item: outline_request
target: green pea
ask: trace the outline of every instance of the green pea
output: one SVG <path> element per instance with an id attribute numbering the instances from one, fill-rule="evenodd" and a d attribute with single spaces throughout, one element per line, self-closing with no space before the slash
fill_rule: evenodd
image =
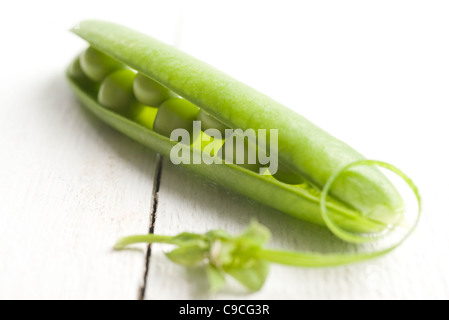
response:
<path id="1" fill-rule="evenodd" d="M 91 79 L 99 82 L 103 80 L 106 76 L 115 70 L 123 68 L 123 64 L 114 59 L 107 55 L 97 50 L 90 46 L 86 51 L 81 54 L 80 59 L 80 65 L 85 74 Z"/>
<path id="2" fill-rule="evenodd" d="M 135 73 L 131 70 L 127 69 L 121 69 L 111 74 L 105 79 L 101 85 L 100 90 L 98 96 L 98 100 L 100 104 L 108 108 L 122 110 L 124 110 L 128 108 L 134 100 L 133 87 L 133 82 L 135 77 Z"/>
<path id="3" fill-rule="evenodd" d="M 218 154 L 221 149 L 224 142 L 224 140 L 212 137 L 202 131 L 201 130 L 201 134 L 196 137 L 196 138 L 191 145 L 194 148 L 202 151 L 210 155 L 210 156 L 214 156 Z"/>
<path id="4" fill-rule="evenodd" d="M 68 71 L 69 76 L 78 80 L 81 79 L 86 78 L 86 76 L 81 67 L 80 60 L 79 56 L 73 63 L 69 66 Z"/>
<path id="5" fill-rule="evenodd" d="M 259 173 L 259 169 L 261 166 L 258 160 L 258 149 L 255 143 L 252 142 L 246 137 L 241 138 L 234 133 L 234 134 L 227 138 L 218 154 L 222 159 L 229 163 L 235 164 L 254 172 Z M 232 144 L 232 154 L 228 153 L 227 148 L 227 144 Z M 240 154 L 241 150 L 244 150 L 243 154 Z M 251 156 L 251 162 L 250 159 L 250 154 Z M 239 156 L 237 156 L 239 152 Z"/>
<path id="6" fill-rule="evenodd" d="M 229 128 L 217 119 L 202 109 L 198 113 L 196 121 L 201 121 L 201 129 L 204 131 L 208 129 L 215 129 L 219 130 L 222 135 L 223 138 L 225 138 L 225 130 Z"/>
<path id="7" fill-rule="evenodd" d="M 395 187 L 379 170 L 371 167 L 359 167 L 344 171 L 332 185 L 332 190 L 327 189 L 336 172 L 353 163 L 359 163 L 364 157 L 345 143 L 327 133 L 300 115 L 244 84 L 184 53 L 155 39 L 121 26 L 99 21 L 85 21 L 73 31 L 91 43 L 95 43 L 103 52 L 120 60 L 139 72 L 155 79 L 164 79 L 164 83 L 175 92 L 188 99 L 190 103 L 181 99 L 174 99 L 180 104 L 193 106 L 193 111 L 171 106 L 171 98 L 161 105 L 154 124 L 154 130 L 168 137 L 172 130 L 178 128 L 192 129 L 192 122 L 198 116 L 198 110 L 194 105 L 200 106 L 212 115 L 216 115 L 232 128 L 251 129 L 279 129 L 278 146 L 280 162 L 290 169 L 303 175 L 305 179 L 304 188 L 292 188 L 253 173 L 236 170 L 235 166 L 185 166 L 193 171 L 237 192 L 282 211 L 314 223 L 329 226 L 328 220 L 324 220 L 323 207 L 331 214 L 334 221 L 341 227 L 352 232 L 380 232 L 395 224 L 405 211 L 404 202 Z M 103 120 L 129 136 L 169 158 L 173 145 L 167 139 L 130 121 L 105 110 L 80 82 L 72 77 L 68 79 L 82 103 Z M 320 191 L 329 194 L 330 202 L 324 203 Z M 86 71 L 81 59 L 81 67 Z"/>
<path id="8" fill-rule="evenodd" d="M 132 104 L 130 111 L 130 118 L 138 123 L 143 126 L 151 130 L 153 130 L 153 128 L 158 109 L 153 107 L 144 105 L 137 102 Z"/>
<path id="9" fill-rule="evenodd" d="M 99 88 L 99 83 L 94 81 L 87 77 L 85 73 L 83 71 L 80 64 L 80 58 L 78 57 L 69 67 L 67 71 L 68 76 L 72 77 L 70 78 L 76 79 L 79 84 L 88 92 L 93 96 L 97 96 Z"/>
<path id="10" fill-rule="evenodd" d="M 143 104 L 149 106 L 158 107 L 161 103 L 170 98 L 174 96 L 173 95 L 170 90 L 164 87 L 158 83 L 147 77 L 142 74 L 138 73 L 134 81 L 133 90 L 134 88 L 134 93 L 138 101 Z"/>
<path id="11" fill-rule="evenodd" d="M 237 135 L 233 133 L 233 135 L 227 138 L 225 143 L 219 153 L 219 157 L 220 156 L 225 160 L 234 164 L 236 164 L 254 172 L 259 173 L 259 169 L 262 167 L 266 167 L 266 165 L 262 165 L 259 160 L 259 152 L 261 151 L 256 144 L 252 142 L 246 137 L 242 140 L 243 139 L 237 139 Z M 304 178 L 298 174 L 289 169 L 283 164 L 278 164 L 277 168 L 277 172 L 272 176 L 282 182 L 289 184 L 295 185 L 300 184 L 305 182 Z M 226 143 L 231 143 L 233 138 L 233 152 L 232 157 L 226 153 Z M 244 150 L 244 156 L 237 158 L 237 150 Z M 253 156 L 255 163 L 249 163 L 249 156 L 250 152 Z"/>
<path id="12" fill-rule="evenodd" d="M 281 163 L 280 164 L 279 162 L 277 172 L 272 176 L 278 180 L 287 184 L 296 185 L 304 183 L 305 181 L 304 177 L 301 176 L 295 172 L 294 172 Z"/>
<path id="13" fill-rule="evenodd" d="M 186 100 L 181 98 L 171 98 L 162 103 L 159 108 L 154 125 L 154 130 L 159 133 L 165 136 L 170 137 L 172 131 L 176 129 L 181 128 L 186 130 L 192 135 L 193 128 L 193 124 L 199 111 L 198 107 Z"/>

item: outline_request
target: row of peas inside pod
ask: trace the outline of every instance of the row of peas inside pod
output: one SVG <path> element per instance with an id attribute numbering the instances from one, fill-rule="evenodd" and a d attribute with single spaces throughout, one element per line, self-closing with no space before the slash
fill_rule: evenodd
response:
<path id="1" fill-rule="evenodd" d="M 203 150 L 209 145 L 208 151 L 211 156 L 217 156 L 231 163 L 237 164 L 258 174 L 261 166 L 259 159 L 259 151 L 257 145 L 246 137 L 240 139 L 234 134 L 226 136 L 227 126 L 206 112 L 155 81 L 129 68 L 118 61 L 90 46 L 75 61 L 69 69 L 69 75 L 76 80 L 86 91 L 95 96 L 101 105 L 130 119 L 149 129 L 167 137 L 171 135 L 172 131 L 179 128 L 187 130 L 191 135 L 190 146 Z M 280 163 L 277 172 L 272 176 L 282 182 L 294 185 L 302 185 L 304 180 L 300 175 L 293 172 Z M 193 138 L 193 121 L 201 121 L 201 134 L 197 137 Z M 215 139 L 203 132 L 209 129 L 217 129 L 220 133 L 223 139 Z M 233 138 L 232 145 L 233 151 L 231 155 L 227 155 L 225 141 Z M 244 150 L 244 155 L 237 159 L 237 150 Z"/>

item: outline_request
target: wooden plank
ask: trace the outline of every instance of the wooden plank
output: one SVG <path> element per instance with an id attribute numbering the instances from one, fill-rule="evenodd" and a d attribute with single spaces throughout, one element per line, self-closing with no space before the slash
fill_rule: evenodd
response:
<path id="1" fill-rule="evenodd" d="M 0 138 L 3 150 L 7 150 L 7 156 L 2 159 L 2 169 L 0 231 L 1 237 L 0 298 L 136 298 L 144 269 L 144 259 L 139 252 L 114 253 L 111 248 L 119 235 L 147 232 L 149 223 L 155 155 L 97 120 L 80 107 L 64 80 L 62 74 L 34 90 L 24 99 L 19 101 L 9 100 L 8 122 L 3 118 L 1 126 L 8 132 Z M 36 103 L 32 103 L 32 98 L 44 91 L 46 95 Z"/>
<path id="2" fill-rule="evenodd" d="M 449 156 L 447 148 L 440 148 L 449 132 L 444 123 L 448 100 L 440 83 L 448 83 L 441 76 L 449 71 L 447 59 L 448 45 L 437 40 L 449 26 L 441 8 L 424 7 L 418 4 L 407 6 L 407 14 L 403 14 L 404 5 L 387 3 L 374 6 L 362 5 L 355 2 L 317 4 L 290 2 L 276 8 L 266 2 L 228 2 L 221 4 L 200 1 L 185 10 L 181 48 L 279 100 L 355 147 L 368 157 L 393 162 L 412 176 L 426 198 L 425 219 L 411 239 L 398 250 L 380 259 L 346 267 L 323 269 L 308 269 L 274 266 L 265 287 L 258 293 L 247 295 L 233 282 L 222 292 L 213 296 L 208 295 L 203 269 L 184 269 L 171 263 L 162 255 L 170 246 L 153 246 L 146 293 L 146 299 L 249 298 L 276 299 L 364 299 L 449 298 L 447 234 L 444 230 L 449 218 L 441 212 L 441 196 L 449 191 L 445 182 L 449 176 L 437 168 L 443 168 Z M 171 164 L 166 159 L 162 176 L 155 232 L 159 234 L 176 234 L 183 231 L 205 232 L 219 227 L 236 234 L 254 217 L 271 229 L 273 236 L 270 246 L 284 249 L 329 252 L 354 251 L 355 247 L 340 242 L 323 229 L 298 221 L 224 190 Z M 428 161 L 426 154 L 431 154 L 435 167 L 422 169 L 422 164 Z M 423 124 L 422 106 L 434 125 Z M 426 127 L 426 134 L 415 129 L 418 122 Z M 416 25 L 417 17 L 427 22 Z"/>
<path id="3" fill-rule="evenodd" d="M 160 234 L 175 234 L 185 230 L 202 233 L 212 229 L 222 228 L 236 233 L 242 231 L 253 218 L 265 225 L 269 226 L 273 233 L 272 245 L 282 248 L 315 248 L 319 250 L 322 245 L 337 250 L 340 244 L 324 229 L 302 222 L 258 204 L 236 194 L 227 191 L 209 182 L 202 178 L 173 165 L 165 160 L 163 169 L 155 231 Z M 147 291 L 147 298 L 203 298 L 207 291 L 207 287 L 201 269 L 186 271 L 182 268 L 170 263 L 163 255 L 163 251 L 170 247 L 153 245 Z M 313 234 L 320 234 L 322 243 L 314 243 Z M 232 291 L 223 297 L 235 297 Z"/>
<path id="4" fill-rule="evenodd" d="M 146 246 L 137 251 L 113 252 L 112 248 L 118 237 L 130 234 L 148 233 L 156 155 L 95 119 L 77 103 L 64 77 L 65 69 L 77 53 L 88 45 L 66 30 L 82 18 L 98 17 L 127 25 L 152 34 L 168 42 L 173 40 L 176 27 L 176 10 L 171 3 L 145 5 L 132 0 L 127 3 L 133 10 L 123 10 L 122 6 L 113 6 L 109 3 L 105 13 L 105 3 L 82 0 L 75 5 L 63 8 L 58 1 L 45 1 L 38 6 L 33 3 L 23 12 L 23 4 L 10 4 L 8 14 L 0 20 L 5 43 L 14 43 L 14 50 L 4 50 L 1 57 L 7 62 L 3 69 L 0 117 L 1 136 L 0 180 L 0 299 L 137 299 L 144 279 Z M 89 7 L 89 17 L 86 17 L 85 7 Z M 54 15 L 55 10 L 61 14 Z"/>
<path id="5" fill-rule="evenodd" d="M 172 264 L 161 254 L 167 247 L 153 247 L 146 294 L 147 299 L 242 298 L 327 299 L 336 298 L 449 298 L 448 218 L 443 200 L 448 193 L 446 166 L 449 160 L 447 117 L 449 61 L 449 46 L 444 40 L 449 26 L 447 5 L 382 1 L 372 5 L 355 1 L 316 3 L 281 2 L 279 6 L 265 1 L 230 1 L 220 4 L 211 1 L 147 3 L 128 1 L 129 10 L 109 5 L 106 13 L 104 3 L 80 0 L 68 8 L 57 1 L 30 2 L 25 12 L 21 4 L 11 4 L 0 22 L 4 42 L 14 44 L 14 50 L 3 50 L 2 89 L 0 115 L 1 136 L 0 180 L 0 298 L 137 298 L 145 269 L 145 245 L 136 251 L 114 253 L 110 249 L 118 236 L 148 231 L 155 155 L 93 119 L 75 103 L 62 75 L 68 61 L 86 45 L 66 32 L 73 22 L 86 17 L 85 7 L 89 7 L 89 15 L 128 25 L 168 42 L 174 38 L 181 48 L 244 81 L 291 107 L 370 157 L 394 162 L 415 179 L 425 199 L 425 219 L 413 237 L 397 251 L 387 257 L 364 264 L 338 268 L 314 270 L 274 266 L 264 290 L 249 296 L 233 283 L 217 296 L 209 296 L 201 269 L 187 270 Z M 337 241 L 324 230 L 292 219 L 210 184 L 165 162 L 161 185 L 156 234 L 175 234 L 182 231 L 205 231 L 220 227 L 237 234 L 254 217 L 271 228 L 274 236 L 270 246 L 293 250 L 340 251 L 354 248 Z"/>
<path id="6" fill-rule="evenodd" d="M 445 235 L 439 232 L 434 237 L 436 225 L 431 226 L 427 217 L 414 236 L 398 250 L 383 258 L 359 264 L 343 267 L 323 269 L 305 269 L 272 265 L 271 273 L 264 288 L 259 293 L 249 294 L 231 279 L 224 291 L 214 295 L 209 295 L 204 269 L 200 268 L 187 269 L 172 263 L 164 256 L 164 252 L 170 250 L 170 246 L 153 245 L 146 294 L 146 299 L 332 299 L 384 299 L 440 298 L 447 297 L 447 256 L 443 243 L 435 240 Z M 265 207 L 210 183 L 204 179 L 171 164 L 165 160 L 160 189 L 155 234 L 177 234 L 185 230 L 202 233 L 214 229 L 222 228 L 236 234 L 244 229 L 252 219 L 256 219 L 263 224 L 269 227 L 273 235 L 269 247 L 287 250 L 326 252 L 354 252 L 356 248 L 338 240 L 324 229 L 295 219 Z M 427 248 L 436 248 L 441 251 L 441 256 L 436 256 L 434 251 Z M 372 245 L 365 249 L 372 250 L 379 246 Z"/>

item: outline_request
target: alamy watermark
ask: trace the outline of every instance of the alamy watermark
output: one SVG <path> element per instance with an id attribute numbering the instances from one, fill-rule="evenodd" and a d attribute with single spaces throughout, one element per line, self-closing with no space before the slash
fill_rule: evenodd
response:
<path id="1" fill-rule="evenodd" d="M 176 165 L 183 164 L 222 164 L 224 162 L 228 164 L 234 164 L 246 166 L 258 166 L 258 172 L 262 175 L 274 175 L 278 170 L 278 129 L 272 129 L 268 130 L 264 129 L 248 129 L 244 131 L 241 129 L 226 129 L 223 136 L 222 132 L 216 129 L 208 129 L 203 132 L 206 134 L 201 134 L 201 121 L 193 121 L 193 129 L 190 133 L 187 129 L 176 129 L 171 132 L 170 140 L 178 142 L 171 150 L 170 155 L 171 162 Z M 193 145 L 202 152 L 195 152 L 191 155 L 189 146 Z M 206 145 L 202 148 L 203 143 Z"/>

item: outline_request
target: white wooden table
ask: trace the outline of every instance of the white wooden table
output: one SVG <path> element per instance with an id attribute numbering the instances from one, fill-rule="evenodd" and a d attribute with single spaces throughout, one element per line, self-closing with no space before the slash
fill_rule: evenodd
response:
<path id="1" fill-rule="evenodd" d="M 1 4 L 0 16 L 2 73 L 0 103 L 0 299 L 193 299 L 204 298 L 227 299 L 378 299 L 449 298 L 449 216 L 446 202 L 449 192 L 448 153 L 449 58 L 449 6 L 444 2 L 378 1 L 374 2 L 346 1 L 183 1 L 84 1 L 68 2 L 56 1 L 28 1 L 26 5 L 10 2 Z M 253 86 L 294 109 L 371 158 L 380 159 L 396 164 L 412 177 L 420 188 L 424 202 L 424 218 L 417 231 L 402 247 L 387 256 L 366 263 L 330 269 L 304 269 L 273 265 L 267 283 L 260 292 L 249 294 L 231 281 L 224 291 L 210 296 L 202 269 L 187 270 L 171 263 L 164 256 L 165 246 L 137 246 L 136 250 L 112 252 L 115 239 L 129 234 L 147 233 L 152 227 L 157 234 L 176 234 L 183 231 L 203 232 L 220 227 L 234 233 L 242 231 L 253 217 L 269 227 L 274 235 L 269 246 L 287 249 L 329 252 L 354 250 L 353 246 L 340 242 L 326 230 L 297 220 L 222 189 L 168 162 L 100 122 L 79 105 L 64 78 L 64 68 L 86 44 L 67 31 L 73 23 L 86 18 L 98 18 L 128 25 L 176 46 Z M 155 194 L 157 198 L 157 211 L 152 210 Z"/>

